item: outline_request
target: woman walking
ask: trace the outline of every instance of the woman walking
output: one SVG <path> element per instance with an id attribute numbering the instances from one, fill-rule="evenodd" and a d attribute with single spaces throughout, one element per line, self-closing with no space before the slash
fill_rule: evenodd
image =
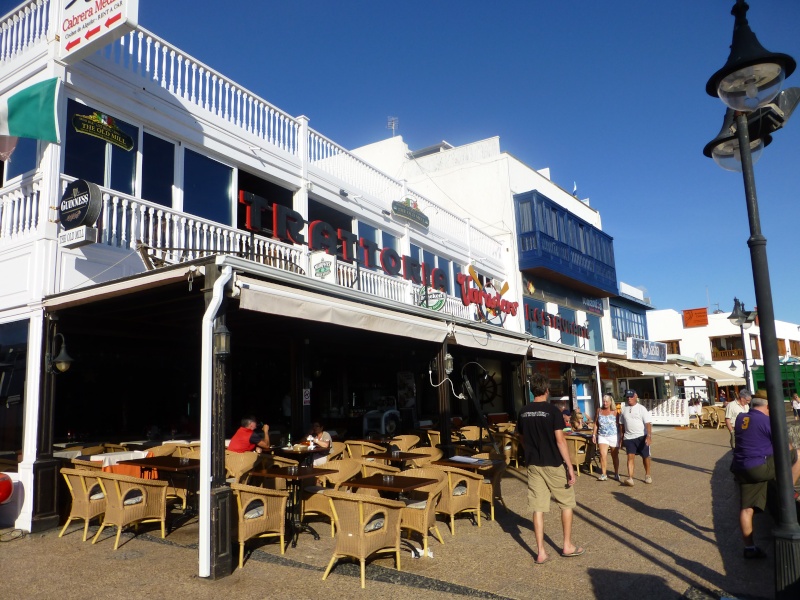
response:
<path id="1" fill-rule="evenodd" d="M 610 448 L 614 471 L 614 480 L 619 481 L 618 433 L 619 427 L 618 416 L 616 412 L 616 405 L 612 395 L 606 394 L 602 397 L 601 406 L 594 423 L 592 441 L 599 447 L 601 472 L 598 481 L 607 481 L 607 455 Z"/>

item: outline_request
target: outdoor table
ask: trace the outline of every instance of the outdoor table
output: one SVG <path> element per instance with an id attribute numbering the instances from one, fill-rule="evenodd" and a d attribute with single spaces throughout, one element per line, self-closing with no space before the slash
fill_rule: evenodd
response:
<path id="1" fill-rule="evenodd" d="M 102 463 L 102 469 L 116 465 L 120 462 L 133 459 L 146 458 L 147 451 L 135 450 L 129 451 L 122 451 L 96 454 L 89 457 L 89 461 Z"/>
<path id="2" fill-rule="evenodd" d="M 338 471 L 331 469 L 317 468 L 310 466 L 298 466 L 295 473 L 289 471 L 294 467 L 271 467 L 266 469 L 254 470 L 250 472 L 250 477 L 257 477 L 280 478 L 286 480 L 289 493 L 289 504 L 287 512 L 287 523 L 292 541 L 292 548 L 296 547 L 298 537 L 301 532 L 311 533 L 315 540 L 320 540 L 319 534 L 310 526 L 302 522 L 301 515 L 301 494 L 303 481 L 335 473 Z"/>
<path id="3" fill-rule="evenodd" d="M 164 472 L 168 473 L 167 480 L 175 487 L 174 475 L 185 475 L 185 487 L 188 496 L 189 492 L 197 489 L 196 480 L 200 470 L 200 460 L 174 456 L 153 456 L 151 457 L 138 458 L 119 462 L 117 466 L 134 466 L 149 472 L 151 478 L 158 478 Z M 195 508 L 193 503 L 186 502 L 186 515 L 192 514 Z M 191 495 L 196 498 L 196 493 Z"/>
<path id="4" fill-rule="evenodd" d="M 426 455 L 412 452 L 397 452 L 396 454 L 392 452 L 386 452 L 382 453 L 372 454 L 366 456 L 365 458 L 381 460 L 385 460 L 392 463 L 398 463 L 402 466 L 408 461 L 426 457 Z"/>
<path id="5" fill-rule="evenodd" d="M 426 478 L 404 475 L 398 475 L 390 474 L 388 482 L 383 474 L 379 473 L 366 477 L 352 479 L 343 484 L 342 487 L 375 489 L 381 492 L 385 492 L 388 496 L 396 498 L 401 494 L 428 485 L 436 483 L 438 480 Z"/>
<path id="6" fill-rule="evenodd" d="M 505 462 L 504 460 L 496 459 L 474 459 L 470 457 L 451 457 L 453 458 L 433 461 L 430 463 L 434 465 L 471 470 L 475 471 L 500 464 Z"/>
<path id="7" fill-rule="evenodd" d="M 81 450 L 63 450 L 59 451 L 53 452 L 53 456 L 56 458 L 63 458 L 69 460 L 77 457 L 81 455 Z"/>
<path id="8" fill-rule="evenodd" d="M 300 466 L 309 467 L 313 466 L 313 459 L 320 455 L 328 453 L 329 449 L 317 446 L 313 449 L 308 449 L 310 448 L 304 445 L 302 450 L 292 448 L 276 446 L 271 448 L 272 453 L 281 456 L 297 460 Z"/>

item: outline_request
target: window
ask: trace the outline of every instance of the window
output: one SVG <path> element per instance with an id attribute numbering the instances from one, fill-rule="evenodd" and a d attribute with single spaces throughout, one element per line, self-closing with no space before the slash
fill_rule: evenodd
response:
<path id="1" fill-rule="evenodd" d="M 780 338 L 778 340 L 777 338 L 777 343 L 778 355 L 781 356 L 785 356 L 786 354 L 786 344 L 784 339 Z"/>
<path id="2" fill-rule="evenodd" d="M 602 334 L 602 328 L 601 317 L 597 316 L 598 315 L 587 314 L 588 327 L 589 331 L 588 350 L 600 352 L 603 351 Z"/>
<path id="3" fill-rule="evenodd" d="M 148 133 L 144 131 L 142 142 L 142 188 L 141 195 L 143 200 L 156 203 L 168 207 L 172 207 L 172 193 L 174 185 L 175 147 L 173 143 Z"/>
<path id="4" fill-rule="evenodd" d="M 125 122 L 73 100 L 68 100 L 67 123 L 65 139 L 64 173 L 132 196 L 135 192 L 136 161 L 138 138 L 138 128 Z"/>
<path id="5" fill-rule="evenodd" d="M 358 221 L 358 237 L 371 242 L 376 242 L 378 231 L 377 229 L 365 223 Z M 358 244 L 357 253 L 357 259 L 362 268 L 364 267 L 364 249 Z M 370 265 L 369 268 L 374 269 L 377 265 Z"/>
<path id="6" fill-rule="evenodd" d="M 667 346 L 667 354 L 673 354 L 680 355 L 680 340 L 674 340 L 672 341 L 668 341 L 664 342 Z"/>
<path id="7" fill-rule="evenodd" d="M 644 314 L 631 311 L 633 310 L 611 305 L 612 329 L 612 334 L 615 339 L 623 342 L 629 337 L 634 337 L 643 339 L 647 339 L 647 333 Z"/>
<path id="8" fill-rule="evenodd" d="M 0 437 L 0 451 L 16 451 L 22 447 L 23 418 L 24 414 L 24 386 L 26 378 L 27 364 L 28 320 L 0 324 L 0 373 L 0 429 L 3 433 Z"/>
<path id="9" fill-rule="evenodd" d="M 28 138 L 18 138 L 17 145 L 10 158 L 4 163 L 5 177 L 6 181 L 23 174 L 35 170 L 37 166 L 37 140 Z"/>
<path id="10" fill-rule="evenodd" d="M 757 335 L 752 335 L 751 333 L 750 338 L 750 346 L 751 354 L 754 359 L 761 359 L 761 356 L 759 343 L 759 339 Z"/>
<path id="11" fill-rule="evenodd" d="M 542 313 L 546 312 L 546 306 L 544 302 L 525 297 L 523 301 L 524 305 L 525 315 L 524 313 L 526 331 L 535 337 L 543 339 L 547 339 L 548 333 L 547 321 L 542 319 Z"/>
<path id="12" fill-rule="evenodd" d="M 229 167 L 189 149 L 185 149 L 184 162 L 184 192 L 183 211 L 208 220 L 230 225 L 232 220 L 231 213 L 232 200 L 231 195 L 233 176 L 233 169 Z"/>
<path id="13" fill-rule="evenodd" d="M 734 359 L 740 360 L 745 358 L 741 335 L 729 336 L 710 338 L 711 350 L 711 356 L 713 361 L 733 360 Z"/>
<path id="14" fill-rule="evenodd" d="M 800 356 L 800 341 L 791 340 L 789 341 L 790 345 L 790 352 L 792 356 L 796 357 Z"/>
<path id="15" fill-rule="evenodd" d="M 576 320 L 576 311 L 562 307 L 559 307 L 559 311 L 558 315 L 565 321 L 568 323 L 574 323 Z M 573 346 L 577 346 L 577 336 L 566 331 L 560 331 L 560 342 L 565 345 Z"/>
<path id="16" fill-rule="evenodd" d="M 447 288 L 445 291 L 448 295 L 452 295 L 453 288 L 454 282 L 454 277 L 451 271 L 451 264 L 448 260 L 438 257 L 438 267 L 445 275 L 447 279 Z"/>
<path id="17" fill-rule="evenodd" d="M 382 248 L 390 248 L 397 252 L 398 250 L 398 241 L 396 237 L 386 232 L 382 232 Z"/>

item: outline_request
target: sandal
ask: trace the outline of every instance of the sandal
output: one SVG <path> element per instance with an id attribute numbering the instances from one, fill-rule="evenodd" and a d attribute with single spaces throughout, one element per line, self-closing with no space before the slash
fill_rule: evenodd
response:
<path id="1" fill-rule="evenodd" d="M 767 555 L 761 548 L 757 547 L 751 547 L 749 548 L 745 548 L 743 555 L 745 559 L 762 559 L 767 557 Z"/>

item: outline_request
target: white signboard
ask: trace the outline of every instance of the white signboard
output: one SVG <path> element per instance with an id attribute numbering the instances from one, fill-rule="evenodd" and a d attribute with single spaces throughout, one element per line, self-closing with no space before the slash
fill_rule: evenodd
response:
<path id="1" fill-rule="evenodd" d="M 66 248 L 75 248 L 85 245 L 92 244 L 97 242 L 98 231 L 96 228 L 85 226 L 81 226 L 63 232 L 58 235 L 59 246 Z"/>
<path id="2" fill-rule="evenodd" d="M 310 275 L 314 279 L 336 284 L 337 274 L 336 257 L 323 251 L 316 251 L 311 253 L 310 260 Z"/>
<path id="3" fill-rule="evenodd" d="M 65 63 L 72 64 L 133 30 L 138 25 L 138 8 L 139 0 L 60 0 L 61 6 L 60 18 L 57 25 L 57 37 L 59 44 L 59 56 Z"/>

